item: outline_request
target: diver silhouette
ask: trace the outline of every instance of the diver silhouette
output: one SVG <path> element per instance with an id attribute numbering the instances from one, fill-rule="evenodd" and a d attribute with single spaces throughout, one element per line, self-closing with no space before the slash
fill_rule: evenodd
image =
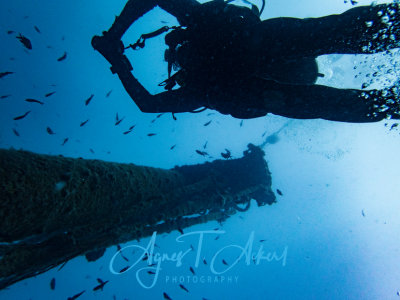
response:
<path id="1" fill-rule="evenodd" d="M 242 119 L 261 117 L 269 113 L 296 119 L 322 119 L 347 122 L 375 122 L 386 118 L 400 119 L 399 89 L 395 86 L 382 90 L 341 89 L 314 84 L 320 75 L 315 57 L 325 54 L 372 54 L 400 47 L 400 4 L 395 3 L 356 7 L 338 15 L 303 19 L 282 17 L 261 21 L 258 9 L 253 4 L 252 9 L 231 4 L 227 1 L 216 0 L 201 4 L 194 0 L 129 0 L 121 13 L 108 31 L 104 31 L 102 36 L 93 36 L 92 45 L 112 64 L 111 71 L 117 74 L 126 90 L 142 112 L 198 112 L 209 108 Z M 168 79 L 164 81 L 166 91 L 155 95 L 150 94 L 131 73 L 132 66 L 123 52 L 128 48 L 144 47 L 145 39 L 169 31 L 164 40 L 169 47 L 165 53 L 165 59 L 168 63 Z M 175 16 L 181 26 L 169 28 L 164 27 L 152 33 L 142 36 L 136 44 L 125 47 L 120 39 L 135 21 L 156 6 Z M 171 76 L 172 69 L 178 71 Z M 178 88 L 172 89 L 178 83 Z"/>

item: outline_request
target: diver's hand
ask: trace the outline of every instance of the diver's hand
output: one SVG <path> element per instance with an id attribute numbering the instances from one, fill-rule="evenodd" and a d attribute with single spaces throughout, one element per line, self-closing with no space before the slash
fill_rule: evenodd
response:
<path id="1" fill-rule="evenodd" d="M 130 71 L 133 69 L 129 61 L 125 55 L 123 55 L 124 51 L 124 46 L 121 40 L 114 39 L 108 32 L 103 32 L 103 36 L 93 36 L 91 43 L 94 49 L 100 52 L 107 60 L 112 65 L 111 70 L 113 74 L 126 71 Z"/>

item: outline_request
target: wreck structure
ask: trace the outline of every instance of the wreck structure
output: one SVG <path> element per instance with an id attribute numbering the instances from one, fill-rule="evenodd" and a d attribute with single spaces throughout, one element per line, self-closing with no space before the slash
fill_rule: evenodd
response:
<path id="1" fill-rule="evenodd" d="M 0 290 L 20 280 L 42 273 L 79 255 L 85 255 L 93 260 L 102 255 L 106 247 L 151 235 L 155 231 L 162 233 L 213 220 L 224 220 L 234 213 L 247 210 L 250 204 L 250 199 L 255 199 L 259 205 L 271 204 L 275 202 L 275 196 L 271 189 L 271 176 L 264 158 L 264 151 L 250 143 L 242 158 L 207 162 L 203 164 L 164 169 L 127 164 L 35 154 L 27 151 L 7 150 L 0 150 Z"/>

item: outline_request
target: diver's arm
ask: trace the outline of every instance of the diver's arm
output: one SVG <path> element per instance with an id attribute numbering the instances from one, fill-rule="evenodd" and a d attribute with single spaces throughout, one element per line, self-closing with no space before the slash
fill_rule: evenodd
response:
<path id="1" fill-rule="evenodd" d="M 115 21 L 107 33 L 115 39 L 120 40 L 123 35 L 134 22 L 142 16 L 157 6 L 161 8 L 177 18 L 178 22 L 183 25 L 192 13 L 192 11 L 200 5 L 196 0 L 129 0 L 120 15 L 116 17 Z"/>
<path id="2" fill-rule="evenodd" d="M 142 112 L 152 113 L 173 112 L 171 113 L 190 112 L 204 106 L 201 102 L 200 97 L 196 97 L 193 93 L 189 93 L 185 88 L 163 92 L 155 95 L 151 95 L 138 81 L 128 69 L 117 73 L 127 92 Z"/>

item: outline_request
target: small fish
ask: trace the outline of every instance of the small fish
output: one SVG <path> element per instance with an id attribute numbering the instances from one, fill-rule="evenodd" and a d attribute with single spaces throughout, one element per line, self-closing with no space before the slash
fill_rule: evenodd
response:
<path id="1" fill-rule="evenodd" d="M 222 151 L 221 156 L 226 159 L 232 158 L 230 150 L 226 149 L 224 150 L 227 152 L 223 153 Z"/>
<path id="2" fill-rule="evenodd" d="M 283 193 L 278 189 L 275 190 L 277 191 L 278 195 L 283 196 Z"/>
<path id="3" fill-rule="evenodd" d="M 0 72 L 0 78 L 4 77 L 8 75 L 14 74 L 14 72 L 11 72 L 8 71 L 4 72 Z"/>
<path id="4" fill-rule="evenodd" d="M 93 149 L 90 148 L 89 150 L 93 155 L 95 153 Z"/>
<path id="5" fill-rule="evenodd" d="M 220 236 L 219 235 L 214 239 L 217 240 L 218 240 Z"/>
<path id="6" fill-rule="evenodd" d="M 206 266 L 207 264 L 207 262 L 205 258 L 203 258 L 203 262 Z"/>
<path id="7" fill-rule="evenodd" d="M 197 154 L 198 154 L 204 157 L 207 155 L 209 156 L 207 152 L 198 150 L 195 150 Z"/>
<path id="8" fill-rule="evenodd" d="M 27 112 L 20 116 L 14 117 L 13 120 L 20 120 L 26 117 L 31 111 L 27 111 Z"/>
<path id="9" fill-rule="evenodd" d="M 107 91 L 106 98 L 107 98 L 111 95 L 112 91 L 111 89 L 108 93 Z"/>
<path id="10" fill-rule="evenodd" d="M 150 137 L 152 136 L 155 136 L 157 134 L 155 133 L 150 133 L 146 135 Z"/>
<path id="11" fill-rule="evenodd" d="M 12 95 L 2 95 L 1 97 L 0 95 L 0 99 L 5 99 L 11 96 Z"/>
<path id="12" fill-rule="evenodd" d="M 127 266 L 125 267 L 118 272 L 121 273 L 122 273 L 129 269 L 130 266 Z"/>
<path id="13" fill-rule="evenodd" d="M 9 34 L 12 34 L 16 32 L 12 30 L 8 30 L 7 33 L 7 34 L 11 35 Z"/>
<path id="14" fill-rule="evenodd" d="M 55 289 L 55 285 L 56 283 L 55 278 L 52 278 L 50 282 L 50 286 L 51 290 L 54 290 Z"/>
<path id="15" fill-rule="evenodd" d="M 365 217 L 365 214 L 363 209 L 362 212 L 362 216 Z"/>
<path id="16" fill-rule="evenodd" d="M 118 243 L 117 246 L 117 250 L 123 259 L 127 261 L 128 263 L 129 261 L 129 259 L 128 259 L 122 254 L 121 247 Z"/>
<path id="17" fill-rule="evenodd" d="M 62 144 L 61 145 L 63 146 L 68 142 L 69 138 L 65 138 Z"/>
<path id="18" fill-rule="evenodd" d="M 124 116 L 123 118 L 116 121 L 115 126 L 119 125 L 124 119 Z"/>
<path id="19" fill-rule="evenodd" d="M 90 94 L 92 95 L 85 101 L 85 105 L 87 106 L 93 98 L 94 96 L 94 94 Z"/>
<path id="20" fill-rule="evenodd" d="M 258 241 L 260 242 L 265 242 L 266 240 L 265 239 L 261 239 L 261 240 Z"/>
<path id="21" fill-rule="evenodd" d="M 164 292 L 163 291 L 163 295 L 164 299 L 168 300 L 172 300 L 172 298 L 170 298 L 168 294 Z"/>
<path id="22" fill-rule="evenodd" d="M 195 251 L 193 250 L 195 250 L 192 244 L 190 246 L 191 250 Z"/>
<path id="23" fill-rule="evenodd" d="M 192 274 L 195 275 L 195 272 L 193 268 L 191 266 L 190 269 L 189 269 Z"/>
<path id="24" fill-rule="evenodd" d="M 83 127 L 89 120 L 88 118 L 87 120 L 80 123 L 80 127 Z"/>
<path id="25" fill-rule="evenodd" d="M 46 94 L 45 95 L 46 98 L 51 96 L 57 92 L 51 92 Z"/>
<path id="26" fill-rule="evenodd" d="M 33 103 L 37 103 L 42 105 L 45 104 L 41 101 L 35 99 L 29 98 L 25 99 L 26 102 Z"/>
<path id="27" fill-rule="evenodd" d="M 67 297 L 69 298 L 66 300 L 74 300 L 81 296 L 84 292 L 85 294 L 85 290 L 71 297 Z"/>
<path id="28" fill-rule="evenodd" d="M 183 290 L 189 293 L 189 291 L 184 285 L 180 284 L 179 283 L 179 287 Z"/>
<path id="29" fill-rule="evenodd" d="M 392 125 L 390 129 L 391 130 L 397 127 L 398 127 L 399 123 L 396 123 Z"/>
<path id="30" fill-rule="evenodd" d="M 222 262 L 224 265 L 228 265 L 228 263 L 223 259 L 222 258 Z"/>
<path id="31" fill-rule="evenodd" d="M 267 131 L 265 131 L 262 135 L 263 138 L 265 135 L 266 135 Z"/>
<path id="32" fill-rule="evenodd" d="M 202 126 L 207 126 L 213 121 L 211 120 L 207 122 Z"/>
<path id="33" fill-rule="evenodd" d="M 178 227 L 177 231 L 178 230 L 183 236 L 184 233 L 182 229 Z"/>
<path id="34" fill-rule="evenodd" d="M 101 280 L 103 279 L 97 278 L 97 280 L 99 284 L 98 286 L 97 284 L 97 286 L 93 288 L 93 292 L 94 291 L 101 289 L 102 292 L 103 290 L 103 289 L 105 285 L 105 284 L 109 282 L 108 280 L 106 281 Z"/>
<path id="35" fill-rule="evenodd" d="M 119 119 L 118 113 L 116 113 L 116 121 L 120 120 Z"/>
<path id="36" fill-rule="evenodd" d="M 12 129 L 14 134 L 18 137 L 20 137 L 20 136 L 19 132 L 15 129 L 14 128 Z"/>
<path id="37" fill-rule="evenodd" d="M 169 148 L 171 149 L 169 150 L 173 150 L 176 146 L 176 144 L 175 144 Z"/>
<path id="38" fill-rule="evenodd" d="M 244 120 L 241 120 L 240 125 L 241 128 L 243 125 Z"/>
<path id="39" fill-rule="evenodd" d="M 60 267 L 57 271 L 59 271 L 64 268 L 64 267 L 67 263 L 69 261 L 65 261 Z M 68 140 L 68 139 L 67 138 L 67 140 Z"/>
<path id="40" fill-rule="evenodd" d="M 208 113 L 207 116 L 210 116 L 216 114 L 214 113 Z"/>
<path id="41" fill-rule="evenodd" d="M 56 60 L 59 61 L 59 62 L 65 60 L 67 57 L 67 52 L 64 52 L 64 54 Z"/>
<path id="42" fill-rule="evenodd" d="M 177 120 L 177 119 L 174 113 L 172 113 L 172 116 L 175 121 Z"/>
<path id="43" fill-rule="evenodd" d="M 143 256 L 142 261 L 144 261 L 148 260 L 148 254 L 146 253 L 144 257 Z"/>
<path id="44" fill-rule="evenodd" d="M 156 119 L 160 118 L 164 113 L 160 113 L 160 114 L 156 116 Z"/>
<path id="45" fill-rule="evenodd" d="M 155 275 L 156 273 L 152 271 L 148 271 L 147 273 L 151 275 Z"/>
<path id="46" fill-rule="evenodd" d="M 131 131 L 135 128 L 136 124 L 134 125 L 133 125 L 130 127 L 129 128 L 130 132 Z"/>
<path id="47" fill-rule="evenodd" d="M 46 128 L 48 134 L 53 135 L 55 134 L 51 128 L 49 127 Z"/>
<path id="48" fill-rule="evenodd" d="M 129 130 L 122 133 L 125 135 L 129 134 L 129 133 L 133 130 Z"/>
<path id="49" fill-rule="evenodd" d="M 34 28 L 36 31 L 36 32 L 40 34 L 41 32 L 37 26 L 34 26 Z"/>
<path id="50" fill-rule="evenodd" d="M 203 149 L 206 149 L 208 142 L 207 140 L 203 146 Z"/>
<path id="51" fill-rule="evenodd" d="M 20 33 L 19 36 L 16 37 L 25 47 L 26 48 L 30 50 L 32 49 L 32 45 L 31 41 Z"/>

